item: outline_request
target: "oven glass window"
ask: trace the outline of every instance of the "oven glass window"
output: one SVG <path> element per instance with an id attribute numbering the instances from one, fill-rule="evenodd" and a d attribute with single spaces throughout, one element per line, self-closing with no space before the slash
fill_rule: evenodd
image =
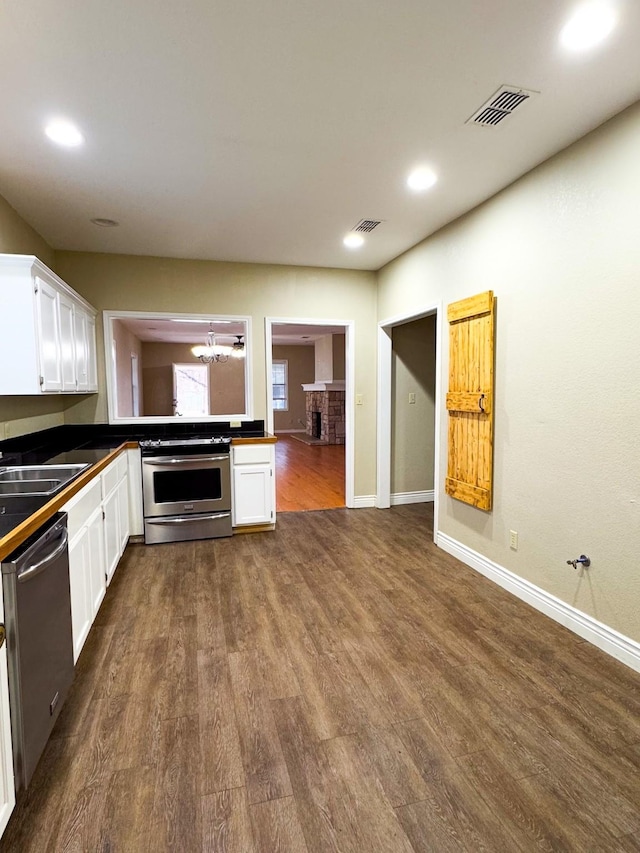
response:
<path id="1" fill-rule="evenodd" d="M 154 472 L 154 499 L 156 503 L 194 502 L 208 500 L 220 500 L 222 496 L 221 472 L 219 468 L 205 468 L 185 470 Z"/>

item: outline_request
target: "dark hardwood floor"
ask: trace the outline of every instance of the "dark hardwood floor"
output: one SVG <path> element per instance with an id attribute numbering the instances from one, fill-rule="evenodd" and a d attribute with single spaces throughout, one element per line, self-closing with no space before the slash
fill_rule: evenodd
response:
<path id="1" fill-rule="evenodd" d="M 307 445 L 290 435 L 279 434 L 276 446 L 276 467 L 277 487 L 276 512 L 303 511 L 345 507 L 345 445 Z"/>
<path id="2" fill-rule="evenodd" d="M 640 677 L 434 547 L 431 538 L 429 506 L 422 504 L 383 510 L 339 510 L 281 515 L 275 532 L 210 541 L 127 549 L 80 659 L 75 684 L 27 794 L 23 796 L 0 846 L 1 851 L 214 851 L 221 853 L 420 853 L 436 851 L 640 851 Z"/>

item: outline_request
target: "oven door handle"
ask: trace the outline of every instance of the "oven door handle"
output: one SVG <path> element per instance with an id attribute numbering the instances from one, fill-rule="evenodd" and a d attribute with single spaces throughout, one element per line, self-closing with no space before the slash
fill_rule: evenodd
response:
<path id="1" fill-rule="evenodd" d="M 171 458 L 157 457 L 153 459 L 143 459 L 143 464 L 157 466 L 167 464 L 179 464 L 215 461 L 222 461 L 229 458 L 229 454 L 223 454 L 208 457 L 198 456 L 192 456 L 177 458 Z"/>
<path id="2" fill-rule="evenodd" d="M 203 521 L 208 520 L 213 520 L 229 516 L 230 512 L 226 512 L 221 512 L 208 515 L 197 514 L 199 515 L 188 516 L 161 518 L 146 518 L 145 522 L 149 524 L 164 525 Z"/>

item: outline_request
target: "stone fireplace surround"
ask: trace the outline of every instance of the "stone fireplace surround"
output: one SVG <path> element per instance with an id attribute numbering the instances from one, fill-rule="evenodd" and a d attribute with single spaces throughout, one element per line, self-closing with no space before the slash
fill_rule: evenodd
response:
<path id="1" fill-rule="evenodd" d="M 327 444 L 338 445 L 345 445 L 345 396 L 344 383 L 332 382 L 334 383 L 314 383 L 310 385 L 303 385 L 306 395 L 306 434 L 313 437 L 313 412 L 320 413 L 320 441 Z"/>

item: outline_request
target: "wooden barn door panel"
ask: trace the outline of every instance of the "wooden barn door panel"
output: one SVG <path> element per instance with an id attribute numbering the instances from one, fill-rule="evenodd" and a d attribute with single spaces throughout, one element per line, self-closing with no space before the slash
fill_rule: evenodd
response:
<path id="1" fill-rule="evenodd" d="M 493 430 L 493 402 L 494 326 L 495 302 L 492 290 L 451 304 L 447 307 L 450 327 L 450 350 L 449 389 L 446 400 L 447 409 L 449 413 L 448 466 L 445 488 L 448 495 L 487 511 L 492 507 Z"/>

